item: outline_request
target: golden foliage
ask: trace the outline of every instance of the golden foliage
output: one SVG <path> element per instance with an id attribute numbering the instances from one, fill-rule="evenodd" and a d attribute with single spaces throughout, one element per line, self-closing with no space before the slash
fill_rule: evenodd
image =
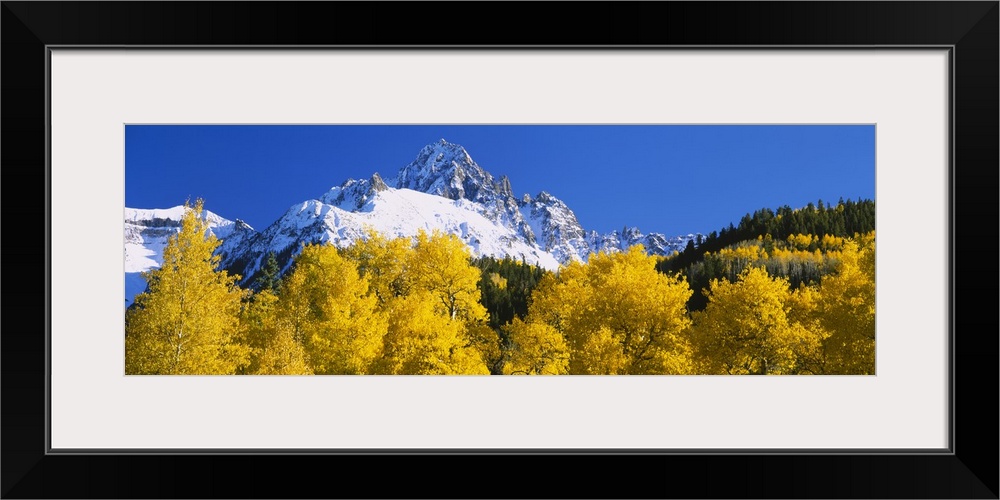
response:
<path id="1" fill-rule="evenodd" d="M 291 329 L 293 338 L 301 338 L 313 372 L 320 374 L 363 374 L 369 372 L 369 365 L 382 355 L 382 341 L 386 331 L 386 317 L 378 308 L 378 299 L 368 293 L 368 280 L 359 276 L 356 265 L 341 256 L 333 245 L 305 245 L 295 260 L 294 268 L 282 284 L 278 306 L 278 315 Z"/>
<path id="2" fill-rule="evenodd" d="M 504 370 L 504 374 L 551 375 L 568 373 L 569 365 L 569 349 L 563 336 L 552 326 L 543 322 L 537 322 L 527 323 L 515 317 L 509 326 L 510 335 L 513 345 L 510 355 Z"/>
<path id="3" fill-rule="evenodd" d="M 751 267 L 742 272 L 737 281 L 713 280 L 708 291 L 709 303 L 704 311 L 695 314 L 695 339 L 699 356 L 710 373 L 729 374 L 793 374 L 802 372 L 801 358 L 813 359 L 820 348 L 823 332 L 812 331 L 800 322 L 790 320 L 791 296 L 787 280 L 770 277 L 763 268 Z"/>
<path id="4" fill-rule="evenodd" d="M 252 351 L 250 363 L 246 368 L 245 374 L 277 375 L 282 374 L 302 375 L 312 374 L 301 338 L 295 338 L 294 330 L 287 318 L 280 316 L 277 308 L 278 297 L 269 290 L 262 290 L 245 304 L 242 318 L 246 341 Z"/>
<path id="5" fill-rule="evenodd" d="M 480 291 L 478 285 L 481 275 L 480 271 L 469 262 L 471 257 L 468 247 L 455 235 L 442 233 L 436 230 L 430 235 L 421 230 L 417 236 L 417 241 L 409 261 L 410 282 L 418 289 L 430 292 L 436 299 L 444 312 L 452 319 L 460 318 L 469 322 L 481 321 L 486 318 L 487 312 L 480 302 Z"/>
<path id="6" fill-rule="evenodd" d="M 822 325 L 832 334 L 825 343 L 828 372 L 840 374 L 875 374 L 875 245 L 874 232 L 846 241 L 840 256 L 840 261 L 835 273 L 823 278 L 820 290 L 822 297 L 819 308 Z"/>
<path id="7" fill-rule="evenodd" d="M 169 240 L 161 268 L 147 273 L 149 287 L 126 313 L 126 374 L 487 374 L 491 372 L 509 374 L 871 374 L 875 368 L 875 233 L 846 238 L 800 234 L 775 242 L 768 235 L 707 254 L 700 266 L 724 277 L 708 283 L 706 310 L 689 315 L 686 307 L 692 293 L 684 277 L 659 274 L 655 265 L 665 257 L 648 256 L 640 244 L 620 253 L 590 255 L 587 263 L 573 262 L 542 278 L 531 296 L 527 317 L 504 325 L 501 336 L 488 325 L 489 317 L 480 297 L 480 279 L 503 291 L 508 282 L 496 272 L 485 276 L 471 263 L 469 249 L 455 235 L 420 232 L 413 238 L 388 238 L 373 231 L 344 250 L 328 245 L 304 245 L 276 293 L 266 289 L 252 295 L 236 286 L 237 277 L 218 270 L 217 241 L 201 218 L 203 204 L 200 199 L 193 208 L 187 205 L 180 232 Z"/>
<path id="8" fill-rule="evenodd" d="M 179 233 L 170 237 L 164 250 L 162 267 L 144 274 L 148 284 L 147 291 L 138 295 L 134 305 L 126 314 L 125 363 L 126 374 L 232 374 L 249 362 L 250 348 L 238 342 L 239 314 L 243 291 L 235 284 L 237 277 L 228 275 L 225 271 L 216 271 L 220 258 L 212 253 L 220 243 L 208 230 L 207 224 L 202 218 L 203 202 L 199 199 L 193 207 L 186 203 Z"/>
<path id="9" fill-rule="evenodd" d="M 684 374 L 692 371 L 691 348 L 686 333 L 690 322 L 686 313 L 686 303 L 692 292 L 683 278 L 666 276 L 655 270 L 656 258 L 646 255 L 642 245 L 636 245 L 625 252 L 606 254 L 592 254 L 587 264 L 574 262 L 561 269 L 558 275 L 543 279 L 534 293 L 528 321 L 548 324 L 563 335 L 570 350 L 569 374 Z"/>
<path id="10" fill-rule="evenodd" d="M 426 291 L 393 300 L 390 306 L 388 332 L 385 338 L 385 353 L 382 359 L 378 362 L 376 372 L 384 374 L 446 374 L 476 372 L 469 358 L 476 356 L 465 348 L 463 325 L 440 313 L 436 298 Z M 488 373 L 482 364 L 482 373 Z"/>

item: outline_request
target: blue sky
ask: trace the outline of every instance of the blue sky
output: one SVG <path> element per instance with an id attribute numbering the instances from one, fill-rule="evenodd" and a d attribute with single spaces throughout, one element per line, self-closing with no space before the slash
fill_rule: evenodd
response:
<path id="1" fill-rule="evenodd" d="M 724 126 L 632 125 L 412 125 L 259 126 L 255 125 L 127 125 L 125 136 L 125 201 L 129 208 L 167 208 L 203 197 L 207 209 L 229 219 L 240 218 L 262 231 L 295 203 L 316 198 L 348 178 L 368 178 L 376 171 L 387 179 L 415 158 L 421 147 L 442 138 L 465 147 L 475 162 L 495 176 L 507 175 L 517 196 L 544 190 L 563 200 L 576 214 L 584 228 L 602 233 L 628 226 L 671 235 L 716 231 L 755 209 L 785 205 L 797 208 L 816 201 L 835 202 L 839 199 L 875 198 L 875 129 L 874 125 L 813 126 L 729 125 Z"/>

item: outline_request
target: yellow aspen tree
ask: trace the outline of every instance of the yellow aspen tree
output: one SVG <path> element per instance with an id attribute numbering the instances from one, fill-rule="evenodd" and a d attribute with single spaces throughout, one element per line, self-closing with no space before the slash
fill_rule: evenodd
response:
<path id="1" fill-rule="evenodd" d="M 602 325 L 584 335 L 576 335 L 579 339 L 576 343 L 578 347 L 573 351 L 572 364 L 572 373 L 576 374 L 597 375 L 606 375 L 629 374 L 629 365 L 630 361 L 623 349 L 620 336 L 616 335 L 609 327 Z"/>
<path id="2" fill-rule="evenodd" d="M 255 294 L 251 300 L 245 304 L 243 318 L 246 343 L 252 350 L 250 361 L 244 373 L 265 375 L 282 374 L 302 375 L 313 373 L 306 360 L 305 349 L 301 339 L 296 339 L 293 327 L 283 318 L 278 315 L 278 296 L 266 289 Z"/>
<path id="3" fill-rule="evenodd" d="M 694 337 L 699 355 L 710 373 L 727 374 L 797 374 L 801 368 L 797 353 L 810 345 L 817 346 L 822 333 L 810 331 L 803 324 L 789 320 L 789 284 L 784 278 L 771 278 L 763 267 L 750 267 L 743 271 L 735 282 L 713 279 L 707 292 L 709 301 L 704 311 L 694 314 Z"/>
<path id="4" fill-rule="evenodd" d="M 513 345 L 504 368 L 504 374 L 545 375 L 555 375 L 568 373 L 570 352 L 563 336 L 552 326 L 543 322 L 526 323 L 516 316 L 507 327 L 510 333 L 510 337 Z"/>
<path id="5" fill-rule="evenodd" d="M 375 373 L 386 374 L 425 375 L 479 374 L 488 375 L 489 371 L 476 350 L 471 348 L 461 321 L 453 319 L 442 313 L 438 297 L 427 291 L 419 291 L 406 296 L 393 299 L 388 305 L 388 329 L 384 339 L 383 357 L 375 363 Z"/>
<path id="6" fill-rule="evenodd" d="M 821 285 L 822 302 L 821 311 L 823 325 L 832 335 L 824 342 L 826 354 L 827 372 L 838 374 L 875 374 L 875 234 L 871 232 L 845 241 L 835 273 L 823 278 Z"/>
<path id="7" fill-rule="evenodd" d="M 687 332 L 690 323 L 685 306 L 692 293 L 683 277 L 665 275 L 655 270 L 656 257 L 648 256 L 640 244 L 625 252 L 592 254 L 587 263 L 572 263 L 561 269 L 557 276 L 542 280 L 534 293 L 527 321 L 547 323 L 563 335 L 570 349 L 569 374 L 683 374 L 692 372 L 692 351 Z"/>
<path id="8" fill-rule="evenodd" d="M 314 373 L 307 363 L 304 346 L 294 338 L 291 330 L 287 328 L 277 328 L 274 336 L 261 352 L 259 358 L 259 363 L 256 374 L 263 375 L 310 375 Z"/>
<path id="9" fill-rule="evenodd" d="M 232 374 L 249 362 L 250 348 L 238 342 L 240 309 L 243 292 L 236 284 L 238 277 L 217 269 L 220 257 L 212 253 L 220 243 L 208 230 L 207 223 L 202 219 L 203 201 L 199 199 L 192 208 L 187 202 L 179 233 L 170 237 L 164 250 L 162 266 L 145 274 L 148 285 L 147 291 L 137 296 L 135 305 L 126 312 L 125 365 L 127 374 Z"/>
<path id="10" fill-rule="evenodd" d="M 508 352 L 505 342 L 492 327 L 484 321 L 465 324 L 465 333 L 468 344 L 470 348 L 476 351 L 490 373 L 502 373 Z"/>
<path id="11" fill-rule="evenodd" d="M 410 281 L 414 287 L 430 292 L 437 300 L 444 312 L 452 319 L 461 319 L 467 322 L 484 321 L 487 317 L 487 312 L 480 302 L 480 290 L 478 285 L 482 273 L 470 263 L 471 255 L 469 249 L 457 236 L 435 230 L 430 236 L 422 230 L 417 235 L 416 244 L 409 262 Z"/>
<path id="12" fill-rule="evenodd" d="M 409 290 L 406 272 L 408 260 L 412 252 L 412 241 L 408 238 L 388 238 L 376 231 L 369 229 L 364 238 L 359 239 L 343 250 L 343 255 L 357 266 L 359 274 L 368 280 L 370 292 L 377 297 L 380 305 L 384 305 L 392 298 L 408 294 Z"/>
<path id="13" fill-rule="evenodd" d="M 492 355 L 488 341 L 480 338 L 488 315 L 481 304 L 478 283 L 482 273 L 471 264 L 469 248 L 455 236 L 436 232 L 430 235 L 420 230 L 416 238 L 389 238 L 370 230 L 366 237 L 344 250 L 343 255 L 355 264 L 362 275 L 371 279 L 371 289 L 387 319 L 387 329 L 383 341 L 383 357 L 374 364 L 374 372 L 388 374 L 489 374 L 485 360 Z"/>
<path id="14" fill-rule="evenodd" d="M 487 363 L 498 355 L 499 345 L 490 342 L 487 311 L 481 302 L 481 291 L 478 284 L 482 276 L 481 271 L 472 264 L 470 251 L 467 245 L 454 234 L 447 234 L 436 230 L 429 234 L 422 230 L 417 235 L 408 263 L 405 282 L 409 283 L 415 293 L 427 292 L 436 303 L 435 310 L 460 326 L 458 340 L 460 347 L 456 347 L 451 357 L 451 373 L 472 374 L 489 374 Z"/>
<path id="15" fill-rule="evenodd" d="M 277 296 L 269 290 L 265 289 L 258 293 L 248 292 L 250 298 L 244 301 L 240 315 L 240 331 L 238 337 L 242 343 L 248 347 L 249 351 L 248 363 L 239 369 L 238 374 L 253 374 L 258 372 L 260 356 L 273 334 L 275 320 L 274 315 Z"/>
<path id="16" fill-rule="evenodd" d="M 294 261 L 293 270 L 282 283 L 278 305 L 278 317 L 291 332 L 292 339 L 301 339 L 309 364 L 316 374 L 360 374 L 369 373 L 371 363 L 381 356 L 383 337 L 386 331 L 386 318 L 378 309 L 378 299 L 369 293 L 367 280 L 359 276 L 356 266 L 341 256 L 335 246 L 327 245 L 306 245 Z"/>
<path id="17" fill-rule="evenodd" d="M 809 333 L 793 337 L 794 342 L 792 349 L 796 357 L 796 374 L 823 374 L 827 373 L 824 341 L 830 337 L 830 333 L 823 324 L 821 316 L 822 296 L 817 285 L 803 285 L 789 294 L 787 303 L 788 307 L 787 317 L 790 323 L 799 325 Z"/>

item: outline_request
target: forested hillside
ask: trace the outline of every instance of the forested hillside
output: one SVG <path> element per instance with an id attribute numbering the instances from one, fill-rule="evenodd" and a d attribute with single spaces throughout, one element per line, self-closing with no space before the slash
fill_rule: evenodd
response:
<path id="1" fill-rule="evenodd" d="M 770 274 L 788 279 L 791 287 L 818 282 L 821 275 L 831 272 L 833 263 L 824 257 L 827 250 L 835 248 L 842 239 L 875 231 L 875 203 L 870 200 L 847 201 L 841 200 L 835 205 L 826 205 L 820 199 L 817 204 L 810 203 L 802 209 L 793 209 L 785 205 L 775 210 L 764 208 L 743 216 L 738 225 L 711 232 L 702 242 L 689 242 L 684 251 L 660 261 L 656 268 L 665 273 L 683 272 L 695 292 L 689 302 L 690 310 L 703 310 L 707 303 L 707 297 L 702 292 L 713 279 L 726 278 L 732 281 L 748 263 L 753 262 L 757 265 L 767 265 Z"/>
<path id="2" fill-rule="evenodd" d="M 824 374 L 873 374 L 875 346 L 875 203 L 860 201 L 758 211 L 669 257 L 649 255 L 640 244 L 623 251 L 593 254 L 585 261 L 571 261 L 554 272 L 511 258 L 472 257 L 467 245 L 453 234 L 419 232 L 416 237 L 388 237 L 373 230 L 343 249 L 329 244 L 304 245 L 283 275 L 275 255 L 269 255 L 248 289 L 238 287 L 239 277 L 221 269 L 215 250 L 220 243 L 197 215 L 203 207 L 200 201 L 185 214 L 180 232 L 167 242 L 162 266 L 145 274 L 149 287 L 126 312 L 125 363 L 127 374 Z"/>

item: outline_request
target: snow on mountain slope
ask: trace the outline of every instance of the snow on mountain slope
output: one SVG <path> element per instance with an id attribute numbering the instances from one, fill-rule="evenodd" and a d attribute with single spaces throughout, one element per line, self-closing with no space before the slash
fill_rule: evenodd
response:
<path id="1" fill-rule="evenodd" d="M 442 139 L 422 148 L 415 160 L 400 169 L 395 177 L 387 181 L 387 185 L 402 189 L 409 189 L 455 200 L 464 199 L 476 203 L 475 209 L 488 219 L 515 229 L 529 245 L 535 241 L 535 235 L 519 210 L 519 203 L 514 195 L 509 178 L 500 175 L 499 180 L 476 163 L 462 146 Z"/>
<path id="2" fill-rule="evenodd" d="M 178 206 L 166 209 L 141 209 L 125 208 L 124 218 L 125 244 L 125 306 L 131 305 L 135 295 L 145 290 L 146 284 L 140 273 L 160 267 L 162 260 L 162 254 L 170 236 L 177 234 L 180 230 L 185 207 Z M 223 250 L 222 246 L 232 249 L 239 245 L 254 230 L 243 221 L 231 221 L 204 209 L 202 219 L 208 223 L 209 231 L 218 238 L 223 239 L 223 244 L 218 251 Z"/>
<path id="3" fill-rule="evenodd" d="M 516 230 L 489 219 L 480 213 L 481 206 L 464 199 L 455 200 L 407 189 L 383 188 L 373 190 L 371 181 L 348 181 L 344 186 L 333 189 L 319 200 L 310 200 L 291 207 L 280 219 L 263 231 L 240 256 L 248 262 L 244 276 L 250 279 L 260 268 L 268 252 L 292 255 L 297 254 L 301 243 L 330 243 L 344 248 L 363 236 L 369 228 L 391 237 L 416 235 L 421 229 L 429 233 L 436 230 L 456 235 L 468 245 L 474 256 L 490 255 L 500 257 L 507 256 L 549 269 L 558 269 L 559 263 L 553 256 L 526 242 Z"/>
<path id="4" fill-rule="evenodd" d="M 585 238 L 590 249 L 593 253 L 603 252 L 607 253 L 625 250 L 637 244 L 642 244 L 650 254 L 659 255 L 669 255 L 676 251 L 680 252 L 684 249 L 688 241 L 696 241 L 697 234 L 682 235 L 668 238 L 658 233 L 643 234 L 636 228 L 626 228 L 622 230 L 610 232 L 602 235 L 594 231 L 588 232 Z"/>
<path id="5" fill-rule="evenodd" d="M 498 180 L 476 163 L 462 146 L 442 140 L 423 147 L 416 159 L 401 169 L 395 178 L 389 180 L 387 184 L 402 188 L 411 189 L 456 200 L 463 199 L 477 203 L 476 209 L 487 218 L 514 230 L 526 244 L 533 245 L 550 254 L 561 264 L 572 260 L 585 261 L 590 253 L 620 251 L 640 242 L 651 254 L 668 255 L 677 250 L 682 250 L 687 243 L 688 237 L 669 238 L 659 233 L 642 234 L 635 228 L 599 235 L 585 232 L 574 213 L 565 203 L 549 192 L 543 191 L 533 198 L 529 193 L 516 200 L 509 178 L 502 176 Z"/>
<path id="6" fill-rule="evenodd" d="M 584 238 L 584 231 L 573 212 L 559 199 L 542 190 L 537 197 L 524 196 L 519 206 L 521 214 L 531 227 L 539 246 L 552 254 L 559 262 L 564 263 L 574 260 L 581 261 L 586 260 L 591 250 L 587 242 Z"/>

